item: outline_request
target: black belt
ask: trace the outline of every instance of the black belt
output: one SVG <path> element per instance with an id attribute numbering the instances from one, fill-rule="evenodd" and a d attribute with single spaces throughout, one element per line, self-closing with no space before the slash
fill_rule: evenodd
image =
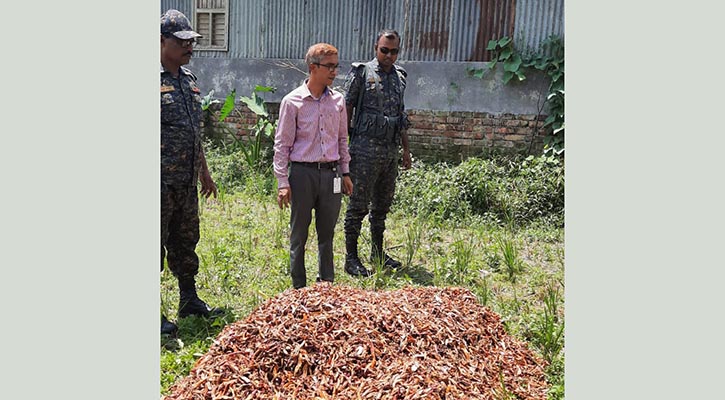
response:
<path id="1" fill-rule="evenodd" d="M 336 167 L 337 167 L 338 163 L 337 161 L 329 162 L 300 162 L 292 161 L 292 164 L 320 169 L 332 169 Z"/>

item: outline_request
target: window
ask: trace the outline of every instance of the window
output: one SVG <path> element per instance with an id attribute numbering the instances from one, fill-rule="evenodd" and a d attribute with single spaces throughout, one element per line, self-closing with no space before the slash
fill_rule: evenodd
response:
<path id="1" fill-rule="evenodd" d="M 228 0 L 195 0 L 195 30 L 204 37 L 198 39 L 197 49 L 202 50 L 227 51 L 228 47 Z"/>

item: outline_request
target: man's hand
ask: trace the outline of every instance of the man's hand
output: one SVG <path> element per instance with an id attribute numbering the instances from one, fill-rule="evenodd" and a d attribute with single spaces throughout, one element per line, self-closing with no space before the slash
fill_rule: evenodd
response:
<path id="1" fill-rule="evenodd" d="M 208 170 L 202 170 L 201 174 L 199 179 L 201 183 L 201 193 L 205 198 L 209 198 L 213 193 L 214 198 L 217 198 L 217 188 Z"/>
<path id="2" fill-rule="evenodd" d="M 289 204 L 291 200 L 291 190 L 288 186 L 283 188 L 279 188 L 278 190 L 277 201 L 280 208 L 281 209 L 288 207 Z"/>
<path id="3" fill-rule="evenodd" d="M 352 194 L 353 190 L 353 184 L 350 177 L 348 176 L 343 176 L 343 186 L 342 191 L 343 189 L 343 194 L 349 196 Z"/>
<path id="4" fill-rule="evenodd" d="M 410 169 L 412 165 L 412 161 L 410 153 L 408 149 L 403 149 L 403 153 L 402 164 L 403 169 L 406 170 Z"/>

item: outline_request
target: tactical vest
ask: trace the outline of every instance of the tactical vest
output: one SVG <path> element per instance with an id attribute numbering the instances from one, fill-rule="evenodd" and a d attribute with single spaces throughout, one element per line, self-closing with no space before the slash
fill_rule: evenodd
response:
<path id="1" fill-rule="evenodd" d="M 367 83 L 369 77 L 374 80 L 374 93 L 364 85 L 363 89 L 359 95 L 351 131 L 352 137 L 363 136 L 388 142 L 400 143 L 400 133 L 403 121 L 403 100 L 404 90 L 400 91 L 397 104 L 398 108 L 398 116 L 388 116 L 384 115 L 384 95 L 382 88 L 380 76 L 376 72 L 373 67 L 373 61 L 362 64 L 360 63 L 352 63 L 354 69 L 361 65 L 365 65 L 362 78 L 363 82 Z M 376 98 L 377 108 L 375 111 L 368 109 L 363 110 L 362 106 L 365 97 L 372 94 Z M 396 73 L 398 84 L 402 87 L 405 80 L 404 74 L 394 65 L 393 67 Z"/>

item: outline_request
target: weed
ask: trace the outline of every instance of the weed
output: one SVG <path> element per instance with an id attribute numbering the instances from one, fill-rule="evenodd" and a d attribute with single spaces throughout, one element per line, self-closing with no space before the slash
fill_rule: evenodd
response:
<path id="1" fill-rule="evenodd" d="M 499 381 L 500 385 L 498 389 L 494 389 L 494 396 L 495 400 L 517 400 L 517 397 L 506 388 L 505 382 L 502 371 L 499 371 Z"/>
<path id="2" fill-rule="evenodd" d="M 467 239 L 460 239 L 453 243 L 453 256 L 451 264 L 451 283 L 458 285 L 463 285 L 467 283 L 468 278 L 467 276 L 473 260 L 473 247 L 472 240 L 470 237 Z"/>
<path id="3" fill-rule="evenodd" d="M 406 230 L 405 245 L 405 267 L 410 268 L 412 263 L 413 258 L 420 247 L 422 233 L 425 229 L 425 221 L 420 218 L 414 219 L 412 224 L 408 225 Z"/>
<path id="4" fill-rule="evenodd" d="M 497 240 L 498 247 L 501 252 L 508 277 L 512 282 L 516 282 L 516 277 L 521 271 L 522 267 L 522 263 L 518 255 L 518 251 L 513 241 L 508 238 L 502 237 Z"/>
<path id="5" fill-rule="evenodd" d="M 535 332 L 534 342 L 540 349 L 545 360 L 550 363 L 556 357 L 563 347 L 563 340 L 564 323 L 559 321 L 558 313 L 561 300 L 561 296 L 558 286 L 551 282 L 548 283 L 543 294 L 544 310 L 543 315 L 539 315 Z"/>
<path id="6" fill-rule="evenodd" d="M 484 217 L 488 221 L 511 227 L 541 222 L 547 225 L 563 226 L 564 188 L 563 164 L 558 158 L 551 156 L 528 157 L 514 156 L 499 156 L 491 159 L 470 158 L 455 167 L 445 163 L 429 165 L 419 165 L 401 175 L 393 207 L 435 222 L 452 221 L 464 221 L 472 215 Z"/>
<path id="7" fill-rule="evenodd" d="M 489 274 L 483 273 L 485 271 L 481 271 L 482 276 L 478 279 L 476 281 L 477 284 L 475 285 L 474 292 L 482 305 L 487 306 L 489 302 L 491 296 L 491 292 L 489 286 L 489 277 L 488 279 Z"/>

